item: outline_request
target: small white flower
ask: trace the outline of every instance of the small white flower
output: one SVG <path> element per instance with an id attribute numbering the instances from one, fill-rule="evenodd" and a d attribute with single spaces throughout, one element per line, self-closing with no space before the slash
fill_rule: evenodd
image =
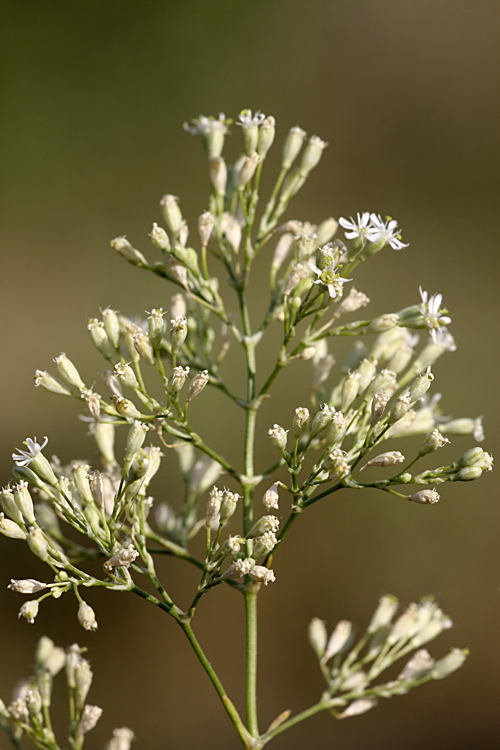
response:
<path id="1" fill-rule="evenodd" d="M 383 222 L 382 217 L 373 213 L 370 216 L 372 227 L 371 231 L 375 233 L 377 242 L 383 241 L 391 246 L 393 249 L 398 250 L 408 247 L 408 243 L 404 244 L 401 240 L 400 230 L 399 230 L 397 221 L 389 218 L 387 222 Z"/>
<path id="2" fill-rule="evenodd" d="M 265 115 L 259 111 L 252 115 L 252 109 L 245 109 L 237 116 L 240 121 L 236 124 L 246 128 L 254 126 L 258 126 L 265 120 Z"/>
<path id="3" fill-rule="evenodd" d="M 40 445 L 35 437 L 34 439 L 28 438 L 23 443 L 28 447 L 28 451 L 17 449 L 20 452 L 12 454 L 12 458 L 17 466 L 24 467 L 28 466 L 31 461 L 44 449 L 48 442 L 48 437 L 45 437 L 43 443 Z"/>
<path id="4" fill-rule="evenodd" d="M 320 284 L 327 286 L 330 297 L 335 298 L 338 292 L 338 285 L 353 280 L 341 277 L 335 269 L 336 264 L 334 260 L 332 260 L 329 266 L 324 270 L 319 269 L 312 261 L 309 261 L 309 265 L 313 271 L 317 274 L 318 278 L 311 283 L 316 284 Z"/>
<path id="5" fill-rule="evenodd" d="M 227 133 L 226 118 L 224 113 L 219 113 L 218 119 L 215 119 L 211 116 L 209 117 L 201 115 L 197 118 L 191 120 L 192 124 L 192 127 L 186 121 L 183 126 L 185 131 L 193 135 L 199 135 L 208 136 L 215 130 L 221 130 L 224 134 Z"/>
<path id="6" fill-rule="evenodd" d="M 352 239 L 359 238 L 364 243 L 365 240 L 374 241 L 378 240 L 378 234 L 370 225 L 370 212 L 363 212 L 362 214 L 358 213 L 357 216 L 357 223 L 351 216 L 350 221 L 342 217 L 338 219 L 341 226 L 348 230 L 350 230 L 344 233 L 347 239 Z"/>
<path id="7" fill-rule="evenodd" d="M 441 310 L 442 295 L 438 293 L 428 298 L 428 293 L 419 286 L 419 290 L 422 301 L 420 308 L 420 312 L 424 316 L 426 325 L 430 331 L 430 335 L 434 344 L 438 345 L 438 340 L 437 333 L 443 331 L 443 327 L 452 322 L 449 316 L 441 314 L 448 312 L 445 309 Z"/>

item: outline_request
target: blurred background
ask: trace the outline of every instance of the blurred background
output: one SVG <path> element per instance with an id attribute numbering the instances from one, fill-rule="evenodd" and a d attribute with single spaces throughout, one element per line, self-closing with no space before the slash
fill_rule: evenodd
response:
<path id="1" fill-rule="evenodd" d="M 457 416 L 484 416 L 486 450 L 499 454 L 498 400 L 498 101 L 500 5 L 486 0 L 307 2 L 301 0 L 184 2 L 7 2 L 0 6 L 1 110 L 1 249 L 2 255 L 1 482 L 8 483 L 12 450 L 28 436 L 50 436 L 50 450 L 64 461 L 95 456 L 74 404 L 32 387 L 35 368 L 54 370 L 52 358 L 65 350 L 90 385 L 103 365 L 89 341 L 85 323 L 107 305 L 134 315 L 169 303 L 172 287 L 125 264 L 109 247 L 109 240 L 122 233 L 153 258 L 147 233 L 160 216 L 158 202 L 163 193 L 177 194 L 194 236 L 196 216 L 207 207 L 206 161 L 199 142 L 181 130 L 183 122 L 202 113 L 235 116 L 245 106 L 277 117 L 275 167 L 286 131 L 296 124 L 330 142 L 322 160 L 287 216 L 314 222 L 368 210 L 397 217 L 409 248 L 399 253 L 387 250 L 357 276 L 356 286 L 370 295 L 372 316 L 418 302 L 418 287 L 443 294 L 459 349 L 436 365 L 434 391 L 443 391 L 443 412 Z M 356 749 L 443 748 L 489 750 L 498 746 L 499 651 L 498 646 L 498 500 L 494 474 L 471 485 L 445 485 L 437 507 L 411 506 L 384 495 L 347 493 L 313 507 L 296 525 L 276 562 L 277 582 L 261 592 L 259 689 L 263 729 L 282 709 L 300 710 L 314 703 L 324 687 L 305 633 L 312 616 L 322 617 L 331 629 L 340 618 L 351 619 L 363 630 L 382 593 L 394 593 L 404 605 L 432 592 L 456 625 L 429 648 L 438 657 L 454 645 L 472 649 L 465 667 L 448 679 L 383 703 L 365 716 L 340 723 L 322 714 L 274 741 L 274 748 Z M 16 679 L 29 673 L 34 644 L 44 632 L 64 647 L 75 641 L 89 647 L 96 680 L 89 699 L 106 710 L 87 746 L 101 748 L 116 726 L 131 725 L 138 738 L 135 748 L 188 750 L 238 747 L 238 741 L 206 677 L 171 619 L 140 600 L 92 591 L 87 595 L 98 616 L 99 633 L 88 634 L 78 626 L 74 598 L 45 602 L 34 626 L 16 620 L 23 596 L 5 591 L 10 578 L 45 577 L 45 571 L 19 542 L 0 539 L 1 695 L 7 702 Z M 242 601 L 230 590 L 219 590 L 202 602 L 195 623 L 202 644 L 238 705 L 242 705 Z M 275 421 L 290 425 L 294 406 L 306 405 L 309 364 L 291 366 L 259 422 L 261 468 L 272 458 L 265 430 Z M 200 427 L 228 455 L 237 456 L 231 420 L 239 427 L 239 414 L 214 424 L 204 403 L 192 405 Z M 174 595 L 196 579 L 175 560 L 159 566 Z M 177 482 L 173 465 L 152 490 L 175 501 Z M 474 441 L 454 438 L 450 456 L 460 455 Z"/>

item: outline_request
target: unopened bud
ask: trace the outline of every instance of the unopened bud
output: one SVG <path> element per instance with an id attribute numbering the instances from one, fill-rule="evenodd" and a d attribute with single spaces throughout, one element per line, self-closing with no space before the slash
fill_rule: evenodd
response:
<path id="1" fill-rule="evenodd" d="M 117 251 L 123 258 L 134 265 L 147 267 L 148 265 L 146 258 L 143 254 L 132 246 L 125 236 L 115 238 L 111 242 L 111 247 Z"/>
<path id="2" fill-rule="evenodd" d="M 241 190 L 248 184 L 253 177 L 258 165 L 262 160 L 260 156 L 254 151 L 250 156 L 246 157 L 241 170 L 239 174 L 238 181 L 238 189 Z"/>
<path id="3" fill-rule="evenodd" d="M 441 434 L 438 429 L 434 429 L 431 434 L 427 436 L 419 452 L 419 456 L 424 456 L 450 443 L 450 441 Z"/>
<path id="4" fill-rule="evenodd" d="M 435 663 L 431 673 L 432 679 L 443 679 L 461 667 L 465 660 L 468 654 L 468 650 L 464 649 L 452 648 L 450 653 Z"/>
<path id="5" fill-rule="evenodd" d="M 125 398 L 114 395 L 113 394 L 112 399 L 114 402 L 116 410 L 119 415 L 127 418 L 131 418 L 140 419 L 142 416 L 139 410 L 135 406 L 132 401 Z"/>
<path id="6" fill-rule="evenodd" d="M 133 344 L 138 354 L 148 362 L 149 364 L 154 365 L 154 350 L 151 342 L 149 338 L 145 333 L 141 332 L 136 332 L 133 336 Z"/>
<path id="7" fill-rule="evenodd" d="M 466 466 L 462 468 L 457 472 L 449 477 L 451 481 L 473 481 L 477 479 L 481 476 L 483 471 L 481 467 L 477 465 L 471 466 Z"/>
<path id="8" fill-rule="evenodd" d="M 36 593 L 46 588 L 47 584 L 40 582 L 35 579 L 27 579 L 17 580 L 11 579 L 11 581 L 7 588 L 22 594 L 29 594 Z"/>
<path id="9" fill-rule="evenodd" d="M 355 372 L 349 372 L 346 376 L 342 385 L 341 398 L 341 410 L 346 413 L 350 406 L 355 399 L 358 393 L 360 377 L 359 373 Z"/>
<path id="10" fill-rule="evenodd" d="M 181 227 L 183 219 L 181 211 L 178 205 L 178 197 L 168 194 L 163 196 L 160 202 L 166 223 L 173 235 L 177 236 Z"/>
<path id="11" fill-rule="evenodd" d="M 164 313 L 162 308 L 153 308 L 150 313 L 148 318 L 149 324 L 149 338 L 154 348 L 158 349 L 160 345 L 164 329 L 164 324 L 163 317 Z"/>
<path id="12" fill-rule="evenodd" d="M 171 325 L 170 333 L 171 349 L 173 354 L 177 354 L 179 350 L 182 346 L 187 336 L 187 320 L 184 316 L 180 318 L 176 318 L 170 321 Z"/>
<path id="13" fill-rule="evenodd" d="M 272 116 L 267 116 L 260 126 L 257 149 L 257 153 L 264 159 L 273 143 L 275 135 L 275 118 Z"/>
<path id="14" fill-rule="evenodd" d="M 34 512 L 33 500 L 28 489 L 28 483 L 22 480 L 16 485 L 15 496 L 15 503 L 26 520 L 32 525 L 36 523 Z"/>
<path id="15" fill-rule="evenodd" d="M 272 441 L 274 445 L 282 450 L 286 449 L 288 431 L 286 431 L 280 426 L 274 423 L 274 426 L 268 430 L 268 434 Z"/>
<path id="16" fill-rule="evenodd" d="M 324 663 L 344 649 L 348 643 L 351 637 L 353 628 L 352 622 L 341 620 L 337 625 L 328 642 L 322 661 Z"/>
<path id="17" fill-rule="evenodd" d="M 9 519 L 5 518 L 3 513 L 0 513 L 0 534 L 13 539 L 21 539 L 26 540 L 28 535 L 17 523 Z"/>
<path id="18" fill-rule="evenodd" d="M 208 210 L 199 216 L 198 221 L 198 229 L 200 240 L 202 247 L 206 247 L 211 236 L 213 230 L 214 224 L 214 217 Z"/>
<path id="19" fill-rule="evenodd" d="M 226 163 L 223 157 L 216 157 L 218 158 L 211 159 L 209 163 L 209 173 L 211 181 L 215 191 L 218 196 L 224 196 L 226 188 L 227 178 L 227 168 Z"/>
<path id="20" fill-rule="evenodd" d="M 396 597 L 389 595 L 385 595 L 379 600 L 379 604 L 373 616 L 367 631 L 371 634 L 382 628 L 386 627 L 391 622 L 392 618 L 396 611 L 398 605 L 398 601 Z"/>
<path id="21" fill-rule="evenodd" d="M 423 397 L 430 387 L 431 383 L 434 379 L 434 375 L 432 374 L 430 366 L 418 376 L 409 389 L 409 393 L 410 403 L 414 403 Z"/>
<path id="22" fill-rule="evenodd" d="M 399 396 L 396 400 L 391 410 L 388 421 L 390 425 L 393 425 L 403 418 L 409 411 L 410 406 L 411 402 L 410 396 L 410 392 L 406 391 Z"/>
<path id="23" fill-rule="evenodd" d="M 236 509 L 238 500 L 240 497 L 238 494 L 225 489 L 222 496 L 220 510 L 220 524 L 225 525 L 233 515 Z"/>
<path id="24" fill-rule="evenodd" d="M 267 515 L 262 517 L 255 523 L 250 531 L 246 536 L 247 539 L 253 539 L 257 537 L 262 536 L 270 531 L 274 534 L 279 530 L 279 519 L 275 516 L 271 515 Z"/>
<path id="25" fill-rule="evenodd" d="M 388 467 L 395 465 L 404 461 L 405 459 L 403 455 L 398 451 L 392 451 L 381 454 L 367 462 L 366 466 Z"/>
<path id="26" fill-rule="evenodd" d="M 208 370 L 203 370 L 195 375 L 191 382 L 189 386 L 188 393 L 186 401 L 187 403 L 200 394 L 203 390 L 209 381 L 209 377 Z"/>
<path id="27" fill-rule="evenodd" d="M 168 383 L 168 393 L 171 394 L 178 393 L 182 388 L 189 373 L 190 368 L 188 367 L 176 366 L 173 371 Z"/>
<path id="28" fill-rule="evenodd" d="M 81 388 L 85 388 L 85 384 L 81 378 L 77 369 L 70 359 L 63 353 L 54 359 L 55 364 L 56 363 L 58 371 L 67 383 L 79 389 Z"/>
<path id="29" fill-rule="evenodd" d="M 370 422 L 371 426 L 373 426 L 378 423 L 381 419 L 384 413 L 387 404 L 389 399 L 389 395 L 385 391 L 381 390 L 376 392 L 373 397 L 371 409 L 371 418 Z"/>
<path id="30" fill-rule="evenodd" d="M 110 359 L 112 358 L 114 351 L 113 347 L 106 332 L 103 322 L 96 319 L 91 319 L 87 327 L 90 332 L 92 340 L 97 349 L 105 358 Z"/>
<path id="31" fill-rule="evenodd" d="M 81 625 L 85 630 L 92 631 L 97 629 L 98 625 L 96 619 L 94 610 L 87 604 L 83 601 L 79 604 L 78 615 L 78 620 Z"/>
<path id="32" fill-rule="evenodd" d="M 211 528 L 217 517 L 220 511 L 221 504 L 223 495 L 223 492 L 214 486 L 210 492 L 207 507 L 205 523 L 207 528 Z"/>
<path id="33" fill-rule="evenodd" d="M 407 498 L 411 501 L 421 504 L 434 504 L 438 502 L 440 498 L 438 492 L 434 489 L 426 489 L 413 494 Z"/>
<path id="34" fill-rule="evenodd" d="M 266 510 L 278 509 L 279 505 L 278 504 L 279 499 L 278 490 L 278 486 L 275 482 L 265 493 L 262 500 Z"/>
<path id="35" fill-rule="evenodd" d="M 326 647 L 328 637 L 325 622 L 317 618 L 313 618 L 309 625 L 308 634 L 310 644 L 319 660 L 323 657 Z"/>
<path id="36" fill-rule="evenodd" d="M 16 502 L 14 495 L 9 486 L 2 489 L 0 493 L 0 504 L 5 514 L 17 525 L 24 526 L 24 519 L 21 511 Z"/>
<path id="37" fill-rule="evenodd" d="M 291 129 L 286 137 L 283 149 L 282 166 L 284 168 L 289 169 L 300 151 L 306 136 L 305 131 L 296 126 Z"/>
<path id="38" fill-rule="evenodd" d="M 316 234 L 317 236 L 316 240 L 319 247 L 320 247 L 329 242 L 335 234 L 338 228 L 338 223 L 332 216 L 319 224 L 316 230 Z"/>
<path id="39" fill-rule="evenodd" d="M 345 435 L 347 427 L 347 422 L 342 412 L 338 411 L 333 414 L 331 422 L 326 435 L 325 447 L 330 450 L 336 445 L 341 443 Z"/>
<path id="40" fill-rule="evenodd" d="M 297 439 L 299 437 L 307 430 L 309 422 L 309 409 L 302 407 L 298 407 L 300 408 L 295 409 L 295 415 L 293 421 L 293 429 L 294 435 Z"/>
<path id="41" fill-rule="evenodd" d="M 19 611 L 18 617 L 22 617 L 26 619 L 28 623 L 33 624 L 38 613 L 39 609 L 39 602 L 36 600 L 32 600 L 30 601 L 24 602 Z"/>
<path id="42" fill-rule="evenodd" d="M 385 314 L 372 320 L 369 325 L 367 331 L 370 333 L 382 333 L 390 330 L 396 326 L 398 322 L 398 314 Z"/>
<path id="43" fill-rule="evenodd" d="M 328 144 L 317 136 L 313 135 L 309 140 L 305 148 L 302 158 L 300 168 L 301 174 L 306 175 L 318 164 L 322 156 L 323 151 Z"/>
<path id="44" fill-rule="evenodd" d="M 47 561 L 49 558 L 49 547 L 47 541 L 44 536 L 42 531 L 38 528 L 32 527 L 29 532 L 27 540 L 28 545 L 33 553 L 43 561 Z"/>
<path id="45" fill-rule="evenodd" d="M 130 364 L 124 361 L 122 361 L 114 366 L 114 371 L 120 383 L 124 386 L 132 388 L 138 388 L 139 384 L 135 373 Z"/>

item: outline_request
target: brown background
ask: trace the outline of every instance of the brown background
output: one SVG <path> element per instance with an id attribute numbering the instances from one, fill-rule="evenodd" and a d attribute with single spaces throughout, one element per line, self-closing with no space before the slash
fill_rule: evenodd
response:
<path id="1" fill-rule="evenodd" d="M 457 416 L 485 414 L 486 450 L 498 450 L 498 84 L 499 4 L 480 0 L 345 2 L 129 2 L 106 2 L 4 2 L 0 8 L 1 108 L 2 387 L 1 392 L 1 477 L 8 482 L 11 452 L 27 435 L 50 435 L 50 450 L 65 460 L 93 452 L 73 404 L 32 388 L 34 368 L 50 369 L 52 357 L 65 350 L 91 384 L 102 364 L 87 339 L 86 320 L 107 304 L 131 314 L 169 304 L 170 288 L 122 263 L 109 248 L 109 239 L 123 233 L 145 250 L 152 221 L 159 219 L 158 200 L 166 191 L 181 196 L 183 212 L 193 227 L 197 214 L 206 208 L 206 172 L 200 145 L 181 130 L 182 122 L 202 112 L 236 114 L 245 106 L 277 116 L 279 142 L 295 123 L 330 142 L 322 162 L 294 205 L 293 216 L 314 221 L 367 209 L 397 217 L 411 246 L 402 253 L 389 252 L 361 272 L 357 284 L 372 297 L 371 314 L 396 310 L 416 300 L 418 286 L 443 293 L 459 349 L 437 365 L 435 390 L 444 392 L 444 412 Z M 395 593 L 404 604 L 432 591 L 456 623 L 430 650 L 439 656 L 451 645 L 471 647 L 466 667 L 448 680 L 382 704 L 367 716 L 336 724 L 327 714 L 310 720 L 274 742 L 275 748 L 383 749 L 494 748 L 498 741 L 498 514 L 494 475 L 473 484 L 445 486 L 438 507 L 411 507 L 384 496 L 348 494 L 315 507 L 298 524 L 276 562 L 277 582 L 261 596 L 260 698 L 262 727 L 284 708 L 299 710 L 313 703 L 323 688 L 305 633 L 312 615 L 326 619 L 331 627 L 342 617 L 364 626 L 382 592 Z M 152 750 L 237 747 L 236 739 L 209 684 L 172 621 L 133 597 L 89 592 L 101 626 L 95 636 L 80 630 L 72 597 L 44 604 L 34 627 L 16 619 L 22 597 L 5 591 L 10 578 L 44 577 L 45 571 L 20 543 L 0 539 L 1 696 L 7 701 L 16 678 L 28 671 L 33 645 L 43 632 L 64 646 L 76 640 L 88 646 L 97 679 L 90 698 L 106 710 L 87 746 L 102 747 L 114 726 L 131 725 L 138 735 L 137 747 Z M 241 601 L 230 591 L 221 589 L 202 603 L 195 626 L 225 684 L 240 704 L 243 657 Z M 290 421 L 293 407 L 306 404 L 308 366 L 296 364 L 260 420 L 259 466 L 268 462 L 267 428 L 273 421 Z M 196 407 L 200 426 L 235 461 L 239 452 L 229 421 L 209 422 L 207 402 Z M 173 561 L 161 567 L 173 593 L 195 580 Z M 168 464 L 154 492 L 175 499 L 176 481 Z M 453 457 L 473 443 L 454 439 Z"/>

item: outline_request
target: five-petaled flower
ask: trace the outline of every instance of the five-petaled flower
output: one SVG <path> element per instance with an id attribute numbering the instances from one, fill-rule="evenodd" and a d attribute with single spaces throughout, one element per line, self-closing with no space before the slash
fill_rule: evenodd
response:
<path id="1" fill-rule="evenodd" d="M 420 308 L 421 314 L 425 317 L 425 322 L 430 331 L 430 335 L 433 341 L 437 346 L 438 342 L 437 333 L 443 330 L 443 327 L 451 323 L 451 318 L 444 314 L 448 311 L 444 309 L 440 309 L 442 298 L 442 294 L 435 294 L 428 298 L 428 293 L 419 286 L 419 290 L 422 301 Z"/>
<path id="2" fill-rule="evenodd" d="M 34 440 L 28 437 L 24 443 L 28 448 L 28 451 L 17 449 L 20 452 L 12 454 L 12 458 L 17 466 L 24 467 L 28 466 L 31 461 L 41 452 L 48 442 L 48 437 L 45 437 L 43 442 L 40 446 L 35 436 Z"/>
<path id="3" fill-rule="evenodd" d="M 338 273 L 335 269 L 336 264 L 333 259 L 330 264 L 326 269 L 322 270 L 315 265 L 312 261 L 308 261 L 311 268 L 319 277 L 311 283 L 318 284 L 322 284 L 327 286 L 330 297 L 335 298 L 339 291 L 339 285 L 340 285 L 351 280 L 346 278 L 340 277 Z"/>
<path id="4" fill-rule="evenodd" d="M 385 243 L 390 245 L 393 249 L 398 250 L 408 247 L 408 243 L 402 243 L 397 220 L 387 218 L 387 223 L 383 221 L 380 215 L 372 213 L 370 217 L 372 228 L 376 235 L 376 242 L 384 241 Z"/>
<path id="5" fill-rule="evenodd" d="M 346 239 L 352 239 L 359 238 L 364 244 L 365 240 L 372 241 L 377 241 L 378 236 L 375 230 L 370 223 L 370 212 L 363 212 L 362 214 L 358 213 L 357 216 L 357 223 L 351 216 L 350 221 L 342 217 L 338 219 L 342 227 L 350 231 L 345 232 Z"/>

